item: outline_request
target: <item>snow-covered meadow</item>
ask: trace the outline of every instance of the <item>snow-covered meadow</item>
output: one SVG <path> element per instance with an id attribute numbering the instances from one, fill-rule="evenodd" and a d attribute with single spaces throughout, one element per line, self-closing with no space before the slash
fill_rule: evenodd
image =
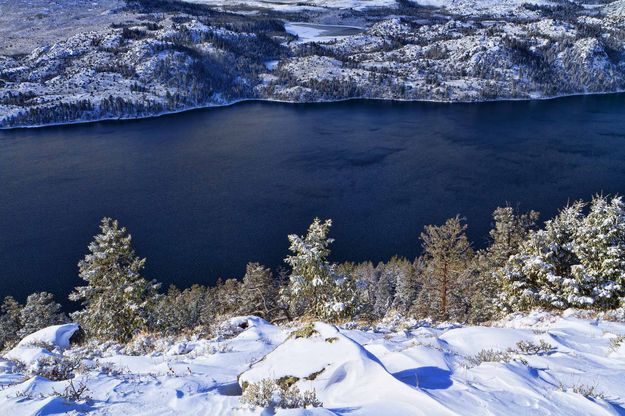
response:
<path id="1" fill-rule="evenodd" d="M 396 318 L 371 326 L 353 323 L 337 327 L 323 323 L 276 326 L 256 317 L 233 318 L 224 322 L 211 340 L 196 336 L 173 339 L 141 336 L 127 346 L 111 343 L 70 345 L 70 338 L 77 329 L 75 324 L 49 327 L 25 338 L 0 361 L 0 410 L 11 415 L 101 414 L 112 415 L 272 415 L 587 415 L 617 415 L 625 413 L 625 324 L 605 320 L 590 313 L 568 310 L 561 314 L 542 312 L 512 315 L 490 326 L 432 325 L 425 321 Z M 255 408 L 242 400 L 242 391 L 269 379 L 302 392 L 314 392 L 322 407 L 303 409 Z M 53 381 L 43 377 L 62 378 L 64 373 L 70 380 Z"/>

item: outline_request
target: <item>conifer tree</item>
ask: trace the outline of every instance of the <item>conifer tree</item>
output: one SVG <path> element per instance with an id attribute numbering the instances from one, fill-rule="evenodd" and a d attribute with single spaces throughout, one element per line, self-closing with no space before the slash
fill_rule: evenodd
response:
<path id="1" fill-rule="evenodd" d="M 338 265 L 335 271 L 340 275 L 347 276 L 348 281 L 350 281 L 355 289 L 354 305 L 352 318 L 374 319 L 373 309 L 375 302 L 377 289 L 377 285 L 379 273 L 370 261 L 357 264 L 350 262 L 345 262 Z"/>
<path id="2" fill-rule="evenodd" d="M 379 274 L 371 261 L 367 261 L 356 265 L 351 275 L 356 288 L 357 288 L 357 298 L 358 310 L 361 316 L 365 318 L 372 318 L 373 309 L 373 305 L 375 301 L 375 296 Z"/>
<path id="3" fill-rule="evenodd" d="M 521 246 L 528 238 L 529 232 L 536 229 L 539 213 L 535 211 L 530 211 L 526 213 L 520 213 L 517 209 L 507 206 L 496 208 L 493 214 L 493 228 L 489 231 L 490 244 L 486 249 L 478 252 L 474 259 L 474 266 L 476 277 L 470 290 L 471 294 L 471 310 L 469 319 L 473 322 L 482 322 L 492 318 L 497 314 L 497 309 L 494 294 L 498 293 L 497 271 L 503 267 L 512 255 L 518 254 Z"/>
<path id="4" fill-rule="evenodd" d="M 574 241 L 573 250 L 580 262 L 572 267 L 572 276 L 574 280 L 570 285 L 572 290 L 568 291 L 568 302 L 575 305 L 587 305 L 599 309 L 613 309 L 623 305 L 623 296 L 625 292 L 625 206 L 621 197 L 615 197 L 610 200 L 603 196 L 596 196 L 591 203 L 590 210 L 576 230 Z"/>
<path id="5" fill-rule="evenodd" d="M 373 307 L 373 313 L 376 318 L 380 318 L 384 317 L 391 307 L 392 304 L 395 297 L 396 285 L 396 280 L 397 276 L 393 273 L 391 269 L 387 269 L 385 264 L 381 262 L 376 268 L 378 272 L 379 276 L 378 280 L 376 284 L 375 299 Z"/>
<path id="6" fill-rule="evenodd" d="M 393 257 L 387 264 L 386 268 L 390 269 L 391 273 L 395 274 L 396 288 L 392 306 L 396 310 L 402 314 L 406 314 L 410 311 L 417 296 L 419 289 L 418 275 L 424 266 L 421 262 L 417 261 L 413 264 L 403 258 Z"/>
<path id="7" fill-rule="evenodd" d="M 269 320 L 276 311 L 277 303 L 277 287 L 272 274 L 271 270 L 257 263 L 249 263 L 246 267 L 246 271 L 241 286 L 241 298 L 239 314 L 248 315 L 258 315 Z"/>
<path id="8" fill-rule="evenodd" d="M 555 218 L 546 222 L 544 229 L 529 233 L 527 241 L 521 245 L 517 254 L 511 256 L 497 273 L 499 291 L 497 306 L 504 312 L 524 310 L 538 306 L 562 309 L 571 306 L 569 299 L 579 291 L 579 287 L 576 281 L 572 277 L 572 267 L 579 263 L 575 250 L 575 235 L 582 222 L 584 203 L 576 202 L 562 210 Z"/>
<path id="9" fill-rule="evenodd" d="M 239 314 L 239 310 L 241 307 L 241 282 L 233 278 L 224 280 L 218 279 L 215 289 L 215 297 L 217 301 L 217 314 L 223 316 L 233 316 Z"/>
<path id="10" fill-rule="evenodd" d="M 517 210 L 509 206 L 496 208 L 492 215 L 494 223 L 493 229 L 490 230 L 489 234 L 491 243 L 487 250 L 490 263 L 496 267 L 501 267 L 508 260 L 510 256 L 517 253 L 519 248 L 526 240 L 530 231 L 535 230 L 539 216 L 539 213 L 533 210 L 526 213 L 521 213 Z"/>
<path id="11" fill-rule="evenodd" d="M 61 310 L 61 305 L 55 302 L 54 297 L 51 293 L 45 292 L 39 292 L 28 295 L 26 303 L 20 311 L 20 319 L 21 327 L 17 335 L 21 338 L 49 326 L 61 324 L 67 322 L 68 318 Z"/>
<path id="12" fill-rule="evenodd" d="M 11 296 L 4 297 L 3 303 L 0 306 L 0 350 L 13 347 L 19 340 L 18 333 L 21 328 L 21 322 L 20 317 L 23 306 Z"/>
<path id="13" fill-rule="evenodd" d="M 288 286 L 284 294 L 293 311 L 301 315 L 307 315 L 315 318 L 330 319 L 336 319 L 350 314 L 355 298 L 353 282 L 346 276 L 339 275 L 335 270 L 335 266 L 328 261 L 330 251 L 329 246 L 333 241 L 328 235 L 332 222 L 328 220 L 322 222 L 316 217 L 308 229 L 307 235 L 303 237 L 293 234 L 288 237 L 291 244 L 289 250 L 293 253 L 284 260 L 292 269 Z"/>
<path id="14" fill-rule="evenodd" d="M 100 227 L 101 231 L 89 246 L 89 253 L 79 263 L 79 276 L 88 284 L 76 288 L 69 298 L 74 301 L 81 301 L 84 308 L 72 314 L 72 318 L 80 323 L 87 333 L 99 339 L 112 339 L 122 342 L 130 340 L 135 333 L 149 328 L 151 313 L 158 296 L 156 292 L 159 285 L 154 282 L 149 282 L 140 275 L 146 261 L 136 255 L 131 243 L 131 236 L 124 227 L 120 227 L 117 220 L 103 218 Z"/>
<path id="15" fill-rule="evenodd" d="M 473 254 L 471 246 L 466 236 L 466 226 L 458 216 L 447 220 L 442 226 L 426 226 L 421 238 L 424 252 L 423 259 L 424 266 L 422 287 L 416 306 L 421 315 L 428 316 L 441 320 L 453 319 L 458 320 L 465 320 L 468 310 L 467 288 L 470 280 L 473 276 L 470 265 Z"/>
<path id="16" fill-rule="evenodd" d="M 157 327 L 160 331 L 169 334 L 178 334 L 186 330 L 193 330 L 197 332 L 206 332 L 209 325 L 213 323 L 217 308 L 215 300 L 215 293 L 210 288 L 196 284 L 182 291 L 174 286 L 170 286 L 167 293 L 158 300 L 155 312 Z"/>

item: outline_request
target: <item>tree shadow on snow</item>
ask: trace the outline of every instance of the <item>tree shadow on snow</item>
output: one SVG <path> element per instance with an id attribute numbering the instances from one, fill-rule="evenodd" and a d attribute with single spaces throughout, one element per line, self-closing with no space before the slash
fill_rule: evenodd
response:
<path id="1" fill-rule="evenodd" d="M 450 377 L 452 372 L 437 367 L 429 366 L 405 370 L 393 374 L 393 376 L 402 382 L 414 387 L 418 387 L 426 389 L 445 389 L 450 387 L 453 383 Z"/>

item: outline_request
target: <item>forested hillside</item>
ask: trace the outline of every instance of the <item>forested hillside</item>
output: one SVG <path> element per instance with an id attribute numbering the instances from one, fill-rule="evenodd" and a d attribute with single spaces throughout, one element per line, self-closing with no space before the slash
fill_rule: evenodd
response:
<path id="1" fill-rule="evenodd" d="M 64 38 L 57 28 L 57 19 L 46 3 L 39 0 L 33 6 L 4 6 L 3 29 L 4 40 L 0 42 L 0 127 L 31 126 L 115 118 L 136 118 L 206 106 L 223 105 L 249 99 L 309 102 L 362 98 L 400 100 L 426 100 L 446 102 L 544 98 L 566 95 L 623 91 L 625 85 L 624 16 L 620 3 L 552 2 L 525 3 L 518 1 L 503 2 L 494 7 L 487 1 L 440 2 L 434 6 L 410 1 L 358 3 L 355 9 L 340 3 L 270 5 L 212 1 L 195 3 L 153 0 L 101 3 L 91 12 L 104 18 L 78 21 L 76 28 L 59 19 L 69 35 Z M 38 36 L 26 42 L 11 35 L 24 32 L 23 22 L 39 22 Z M 67 3 L 65 14 L 83 18 L 80 0 Z"/>

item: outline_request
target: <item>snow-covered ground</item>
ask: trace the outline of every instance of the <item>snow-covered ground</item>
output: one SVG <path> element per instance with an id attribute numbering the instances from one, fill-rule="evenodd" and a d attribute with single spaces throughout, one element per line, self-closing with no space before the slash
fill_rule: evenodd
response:
<path id="1" fill-rule="evenodd" d="M 88 31 L 100 31 L 105 30 L 112 24 L 124 22 L 132 19 L 134 15 L 124 10 L 125 3 L 121 0 L 65 0 L 59 1 L 37 0 L 0 0 L 0 55 L 28 54 L 36 48 L 64 40 L 71 36 Z"/>
<path id="2" fill-rule="evenodd" d="M 241 390 L 264 379 L 281 380 L 303 392 L 313 390 L 324 407 L 306 410 L 275 410 L 278 415 L 557 415 L 622 415 L 625 411 L 625 324 L 607 321 L 570 312 L 559 315 L 536 311 L 528 315 L 515 315 L 486 328 L 451 324 L 434 326 L 424 322 L 396 319 L 371 327 L 348 325 L 341 327 L 318 323 L 304 328 L 275 326 L 255 317 L 234 318 L 226 322 L 216 338 L 156 339 L 146 335 L 126 348 L 110 343 L 68 347 L 69 338 L 76 329 L 74 324 L 47 328 L 30 336 L 6 354 L 0 363 L 0 408 L 3 414 L 18 415 L 93 414 L 120 415 L 271 415 L 275 411 L 250 407 L 241 401 Z M 51 381 L 37 374 L 49 374 L 45 367 L 52 355 L 57 361 L 80 363 L 73 371 L 72 389 L 86 388 L 77 401 L 65 398 L 70 381 Z"/>

